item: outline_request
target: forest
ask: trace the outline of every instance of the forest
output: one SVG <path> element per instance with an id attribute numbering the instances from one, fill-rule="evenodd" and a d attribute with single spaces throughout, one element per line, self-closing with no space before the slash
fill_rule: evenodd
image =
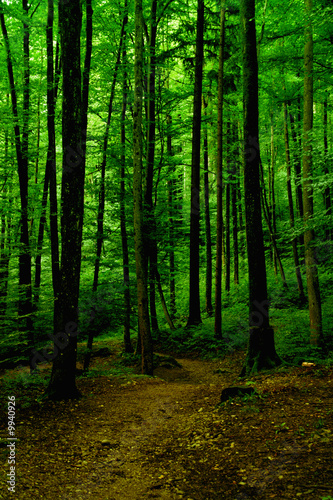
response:
<path id="1" fill-rule="evenodd" d="M 0 0 L 0 323 L 1 453 L 5 463 L 3 498 L 144 498 L 193 499 L 300 498 L 333 499 L 331 452 L 333 345 L 333 275 L 332 164 L 333 160 L 332 79 L 333 10 L 329 0 L 218 0 L 102 0 Z M 51 469 L 65 463 L 63 475 L 52 477 Z"/>

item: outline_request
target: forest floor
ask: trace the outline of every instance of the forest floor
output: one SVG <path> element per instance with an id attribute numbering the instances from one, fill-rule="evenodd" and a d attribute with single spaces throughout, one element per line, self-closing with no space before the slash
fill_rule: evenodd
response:
<path id="1" fill-rule="evenodd" d="M 219 406 L 222 388 L 239 383 L 238 376 L 245 356 L 245 352 L 235 352 L 218 361 L 205 361 L 198 359 L 177 359 L 181 367 L 157 367 L 154 378 L 129 376 L 102 376 L 94 378 L 79 378 L 77 384 L 83 396 L 80 400 L 63 402 L 37 401 L 43 387 L 22 386 L 16 397 L 16 493 L 8 493 L 6 483 L 9 466 L 7 462 L 8 448 L 4 445 L 7 434 L 7 414 L 1 416 L 1 443 L 0 454 L 2 462 L 0 492 L 0 499 L 123 500 L 160 499 L 210 500 L 275 499 L 320 499 L 333 497 L 333 440 L 332 431 L 333 409 L 333 368 L 318 366 L 311 368 L 293 367 L 249 378 L 260 395 L 233 399 Z M 21 376 L 24 368 L 1 375 L 1 407 L 4 414 L 9 392 L 8 377 Z M 93 359 L 92 366 L 107 370 L 114 362 L 117 348 L 109 343 L 113 356 Z"/>

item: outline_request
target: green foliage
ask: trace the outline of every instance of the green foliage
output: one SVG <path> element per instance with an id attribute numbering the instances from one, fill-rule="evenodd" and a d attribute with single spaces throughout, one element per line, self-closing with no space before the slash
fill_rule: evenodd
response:
<path id="1" fill-rule="evenodd" d="M 196 327 L 186 328 L 182 327 L 172 331 L 161 331 L 158 341 L 158 345 L 164 350 L 168 352 L 195 355 L 199 355 L 202 357 L 217 357 L 222 356 L 228 351 L 228 343 L 224 340 L 217 340 L 214 336 L 214 328 L 212 320 L 208 319 L 206 322 Z"/>

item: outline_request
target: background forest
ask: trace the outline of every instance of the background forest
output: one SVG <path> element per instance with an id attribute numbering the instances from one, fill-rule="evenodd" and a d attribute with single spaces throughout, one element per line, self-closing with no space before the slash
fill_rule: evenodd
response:
<path id="1" fill-rule="evenodd" d="M 55 360 L 58 370 L 75 370 L 76 340 L 85 356 L 87 370 L 94 339 L 124 336 L 124 352 L 149 352 L 153 342 L 166 351 L 219 355 L 247 344 L 249 327 L 249 284 L 245 213 L 252 193 L 244 191 L 244 164 L 259 151 L 258 136 L 244 137 L 244 49 L 239 2 L 164 0 L 143 1 L 141 18 L 139 2 L 83 1 L 81 26 L 80 2 L 59 1 L 59 18 L 57 2 L 15 1 L 1 1 L 0 92 L 0 321 L 1 326 L 0 361 L 3 367 L 29 363 L 32 370 L 41 362 Z M 255 52 L 258 58 L 259 106 L 260 192 L 270 320 L 275 333 L 276 350 L 282 359 L 294 363 L 331 359 L 333 310 L 332 241 L 332 69 L 333 17 L 330 2 L 257 0 Z M 313 123 L 305 116 L 306 80 L 313 80 Z M 303 54 L 311 37 L 313 41 L 313 70 L 309 68 Z M 317 307 L 316 328 L 310 327 L 309 302 Z M 308 290 L 307 267 L 319 281 Z M 313 257 L 310 265 L 304 248 L 304 233 L 310 237 L 306 243 Z M 151 361 L 143 355 L 143 372 L 152 373 Z M 142 324 L 144 299 L 149 316 Z M 304 191 L 311 209 L 304 213 Z M 138 106 L 142 108 L 142 123 L 138 122 Z M 139 329 L 142 345 L 136 346 Z M 200 35 L 203 43 L 200 57 Z"/>

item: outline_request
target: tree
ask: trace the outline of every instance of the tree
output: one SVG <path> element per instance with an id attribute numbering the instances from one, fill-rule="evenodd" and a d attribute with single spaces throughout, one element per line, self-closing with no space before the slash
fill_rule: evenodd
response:
<path id="1" fill-rule="evenodd" d="M 19 180 L 21 208 L 20 231 L 20 241 L 21 247 L 19 257 L 19 300 L 18 313 L 22 332 L 28 332 L 29 343 L 31 349 L 33 346 L 32 302 L 31 277 L 31 257 L 29 239 L 28 216 L 28 165 L 27 142 L 27 117 L 29 106 L 29 94 L 26 89 L 24 93 L 24 134 L 21 141 L 17 99 L 17 94 L 14 77 L 12 57 L 9 40 L 3 10 L 3 5 L 1 2 L 0 7 L 0 21 L 6 50 L 7 60 L 7 68 L 8 74 L 12 108 L 15 147 Z M 24 41 L 24 58 L 25 64 L 24 77 L 27 85 L 29 82 L 29 68 L 27 60 L 28 54 L 28 43 L 27 28 L 25 28 Z M 32 361 L 32 357 L 30 357 L 30 367 L 33 371 Z M 21 342 L 25 340 L 23 336 Z"/>
<path id="2" fill-rule="evenodd" d="M 223 214 L 222 210 L 223 204 L 223 187 L 222 170 L 223 148 L 223 82 L 224 60 L 224 48 L 225 26 L 225 2 L 222 2 L 221 7 L 220 33 L 219 48 L 219 68 L 218 79 L 217 128 L 217 168 L 216 172 L 217 184 L 217 205 L 216 236 L 216 260 L 215 283 L 215 312 L 214 316 L 215 320 L 214 331 L 216 338 L 222 339 L 222 317 L 221 313 L 222 299 L 222 249 L 223 227 Z"/>
<path id="3" fill-rule="evenodd" d="M 311 136 L 313 125 L 313 40 L 311 20 L 312 0 L 305 0 L 305 5 L 309 18 L 305 32 L 304 63 L 304 102 L 303 125 L 303 153 L 302 157 L 303 171 L 303 201 L 304 223 L 305 227 L 304 238 L 305 259 L 308 295 L 310 324 L 310 343 L 317 346 L 321 345 L 323 341 L 321 304 L 319 283 L 315 252 L 315 234 L 311 223 L 314 211 L 313 206 L 312 167 L 312 143 Z"/>
<path id="4" fill-rule="evenodd" d="M 147 250 L 144 244 L 143 198 L 142 179 L 142 173 L 143 169 L 142 160 L 142 101 L 143 93 L 142 86 L 143 76 L 142 72 L 143 62 L 143 29 L 142 6 L 142 0 L 135 0 L 135 60 L 134 67 L 135 77 L 133 119 L 133 187 L 134 210 L 135 252 L 137 286 L 138 314 L 138 324 L 141 347 L 142 363 L 142 373 L 152 375 L 153 373 L 153 354 L 149 315 L 148 301 L 147 278 Z"/>
<path id="5" fill-rule="evenodd" d="M 265 259 L 261 213 L 260 190 L 260 159 L 258 113 L 258 69 L 256 43 L 255 12 L 255 0 L 241 0 L 242 57 L 243 61 L 243 102 L 244 124 L 244 148 L 243 152 L 244 164 L 245 214 L 249 281 L 249 341 L 246 359 L 241 375 L 247 374 L 276 366 L 281 362 L 275 350 L 274 339 L 274 330 L 270 327 L 267 288 Z"/>
<path id="6" fill-rule="evenodd" d="M 81 127 L 87 121 L 83 115 L 80 58 L 80 41 L 82 16 L 80 0 L 73 0 L 69 2 L 59 2 L 59 25 L 62 57 L 63 79 L 62 124 L 63 155 L 62 164 L 62 185 L 61 200 L 62 204 L 61 233 L 62 248 L 58 299 L 55 305 L 54 324 L 54 357 L 51 378 L 46 392 L 49 398 L 55 400 L 75 398 L 81 395 L 76 387 L 75 377 L 77 350 L 77 336 L 79 332 L 78 321 L 78 303 L 80 276 L 83 210 L 85 168 L 84 155 L 84 149 L 82 143 L 85 131 Z"/>
<path id="7" fill-rule="evenodd" d="M 193 111 L 192 146 L 191 188 L 191 204 L 190 227 L 190 267 L 189 290 L 189 315 L 187 323 L 187 327 L 197 325 L 201 323 L 200 301 L 199 276 L 200 261 L 199 257 L 200 215 L 200 157 L 201 115 L 202 83 L 203 59 L 203 43 L 204 21 L 204 0 L 198 0 L 197 12 L 195 70 L 194 94 Z"/>

